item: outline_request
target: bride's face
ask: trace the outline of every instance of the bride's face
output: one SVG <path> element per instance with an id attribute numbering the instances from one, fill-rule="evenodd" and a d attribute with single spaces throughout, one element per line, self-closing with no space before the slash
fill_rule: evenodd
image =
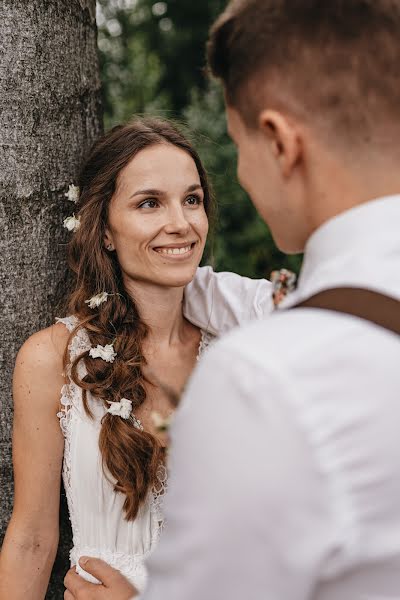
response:
<path id="1" fill-rule="evenodd" d="M 183 150 L 170 144 L 165 143 L 148 147 L 138 153 L 119 174 L 116 191 L 110 202 L 105 240 L 106 247 L 111 244 L 117 255 L 125 282 L 140 281 L 168 287 L 177 287 L 184 286 L 192 280 L 202 257 L 208 231 L 208 221 L 203 202 L 204 195 L 196 165 L 191 156 Z"/>

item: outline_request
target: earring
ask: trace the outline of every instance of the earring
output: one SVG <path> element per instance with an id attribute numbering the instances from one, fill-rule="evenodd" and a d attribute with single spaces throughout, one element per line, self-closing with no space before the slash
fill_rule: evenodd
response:
<path id="1" fill-rule="evenodd" d="M 107 250 L 111 251 L 113 250 L 113 246 L 111 243 L 106 246 Z"/>

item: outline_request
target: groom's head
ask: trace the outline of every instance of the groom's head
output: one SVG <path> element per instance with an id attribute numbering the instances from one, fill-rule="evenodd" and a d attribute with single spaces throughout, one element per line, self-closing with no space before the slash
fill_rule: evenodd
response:
<path id="1" fill-rule="evenodd" d="M 212 28 L 208 48 L 209 63 L 213 74 L 224 83 L 229 130 L 239 149 L 238 170 L 239 178 L 272 231 L 278 245 L 287 252 L 300 251 L 312 231 L 327 219 L 358 203 L 386 194 L 400 191 L 400 179 L 397 174 L 400 157 L 400 0 L 233 0 Z"/>

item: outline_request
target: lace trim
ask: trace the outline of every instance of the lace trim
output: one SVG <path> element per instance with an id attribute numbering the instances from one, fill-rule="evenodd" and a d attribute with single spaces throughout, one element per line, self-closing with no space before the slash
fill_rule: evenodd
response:
<path id="1" fill-rule="evenodd" d="M 79 565 L 78 561 L 81 556 L 90 556 L 102 559 L 114 568 L 118 570 L 130 580 L 134 584 L 138 587 L 143 588 L 147 578 L 147 570 L 145 565 L 145 561 L 151 553 L 151 550 L 143 554 L 129 554 L 121 552 L 115 552 L 102 548 L 87 546 L 79 546 L 75 545 L 70 552 L 70 564 L 77 567 L 77 572 L 87 580 L 93 583 L 99 583 L 98 580 L 83 570 Z"/>
<path id="2" fill-rule="evenodd" d="M 71 474 L 72 468 L 71 449 L 72 423 L 75 413 L 72 409 L 74 405 L 78 407 L 81 400 L 81 389 L 74 382 L 70 381 L 62 387 L 60 402 L 61 406 L 60 410 L 57 414 L 64 437 L 63 476 L 64 485 L 66 493 L 70 519 L 74 538 L 74 545 L 79 544 L 80 536 L 80 531 L 77 522 L 76 514 L 73 503 L 73 498 L 71 486 Z M 75 334 L 69 344 L 69 363 L 71 364 L 76 357 L 88 350 L 90 343 L 85 329 L 80 329 Z M 56 322 L 64 324 L 70 333 L 78 326 L 78 318 L 73 316 L 62 318 L 57 318 Z M 85 369 L 83 362 L 78 367 L 78 371 L 81 370 L 80 376 L 85 374 L 81 372 Z M 70 373 L 70 367 L 68 367 L 66 375 L 69 379 Z"/>
<path id="3" fill-rule="evenodd" d="M 64 437 L 64 446 L 63 467 L 62 472 L 68 507 L 69 515 L 73 533 L 74 543 L 79 543 L 80 536 L 80 532 L 74 507 L 73 502 L 71 479 L 72 466 L 71 449 L 71 445 L 72 423 L 75 413 L 72 409 L 74 402 L 74 384 L 67 384 L 63 386 L 61 399 L 62 407 L 61 411 L 57 415 L 60 420 L 60 424 Z"/>
<path id="4" fill-rule="evenodd" d="M 57 414 L 58 419 L 59 417 L 60 426 L 64 436 L 64 438 L 67 434 L 70 418 L 70 410 L 72 406 L 72 401 L 70 397 L 70 388 L 69 384 L 65 384 L 61 389 L 60 406 L 60 410 Z"/>
<path id="5" fill-rule="evenodd" d="M 157 471 L 157 482 L 152 491 L 150 508 L 152 513 L 156 518 L 158 522 L 158 527 L 157 538 L 161 532 L 164 528 L 165 522 L 163 511 L 164 498 L 166 493 L 168 489 L 168 473 L 167 466 L 163 464 L 160 464 Z"/>
<path id="6" fill-rule="evenodd" d="M 168 488 L 168 471 L 166 465 L 160 465 L 157 472 L 157 478 L 158 482 L 152 491 L 151 509 L 153 514 L 156 516 L 159 526 L 159 534 L 165 528 L 165 519 L 163 513 L 164 498 Z M 201 330 L 201 337 L 199 345 L 198 352 L 196 359 L 198 361 L 203 354 L 209 347 L 211 343 L 215 340 L 215 336 L 207 331 Z"/>
<path id="7" fill-rule="evenodd" d="M 86 352 L 92 347 L 87 333 L 84 328 L 79 328 L 76 332 L 69 344 L 69 351 L 70 363 L 72 363 L 77 357 Z M 62 318 L 56 318 L 56 322 L 64 324 L 71 333 L 79 324 L 78 317 L 73 316 Z M 78 374 L 81 376 L 84 366 L 83 363 L 78 366 L 78 372 L 82 371 Z"/>
<path id="8" fill-rule="evenodd" d="M 62 387 L 60 400 L 61 408 L 57 414 L 64 437 L 63 475 L 64 485 L 66 489 L 69 507 L 70 519 L 72 523 L 72 516 L 73 510 L 72 503 L 70 499 L 71 495 L 67 492 L 71 487 L 71 442 L 70 438 L 71 422 L 73 413 L 72 409 L 73 403 L 73 392 L 71 384 L 66 384 Z"/>
<path id="9" fill-rule="evenodd" d="M 69 317 L 64 317 L 62 318 L 56 317 L 55 320 L 57 323 L 61 323 L 65 325 L 69 332 L 73 332 L 71 331 L 77 326 L 78 322 L 78 321 L 77 317 L 73 316 L 67 316 Z"/>
<path id="10" fill-rule="evenodd" d="M 196 359 L 198 361 L 203 353 L 208 349 L 211 343 L 215 340 L 215 336 L 209 332 L 207 331 L 201 330 L 201 337 L 199 345 L 198 352 Z"/>

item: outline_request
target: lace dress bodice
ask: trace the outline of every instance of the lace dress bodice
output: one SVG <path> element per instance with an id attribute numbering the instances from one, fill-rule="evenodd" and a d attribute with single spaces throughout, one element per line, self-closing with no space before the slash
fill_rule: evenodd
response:
<path id="1" fill-rule="evenodd" d="M 87 401 L 94 418 L 87 416 L 83 406 L 81 388 L 69 379 L 69 383 L 63 386 L 61 396 L 61 409 L 58 415 L 65 440 L 63 466 L 63 477 L 73 534 L 73 547 L 70 552 L 70 562 L 85 579 L 97 583 L 95 579 L 78 565 L 79 558 L 84 555 L 101 558 L 124 574 L 140 591 L 144 588 L 146 580 L 145 560 L 155 548 L 164 522 L 162 511 L 162 499 L 166 488 L 167 476 L 166 467 L 160 466 L 158 475 L 159 485 L 149 494 L 147 502 L 142 505 L 136 519 L 132 521 L 125 521 L 123 507 L 124 495 L 114 492 L 112 482 L 104 475 L 98 441 L 102 418 L 106 411 L 104 405 L 88 393 Z M 92 347 L 85 329 L 79 329 L 70 342 L 69 351 L 71 361 Z M 56 320 L 72 331 L 79 322 L 74 316 Z M 203 332 L 199 350 L 199 357 L 214 336 Z M 78 373 L 81 378 L 86 374 L 85 366 L 82 360 L 78 366 Z"/>

